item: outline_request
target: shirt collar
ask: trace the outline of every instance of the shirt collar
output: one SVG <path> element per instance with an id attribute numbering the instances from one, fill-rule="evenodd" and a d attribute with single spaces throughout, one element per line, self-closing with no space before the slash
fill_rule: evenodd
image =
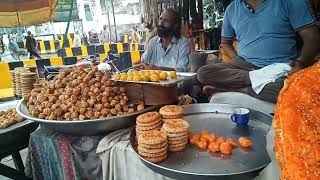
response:
<path id="1" fill-rule="evenodd" d="M 174 36 L 173 35 L 171 42 L 172 43 L 177 43 L 178 39 Z M 162 38 L 158 36 L 157 40 L 155 41 L 158 43 L 162 43 L 161 39 Z"/>

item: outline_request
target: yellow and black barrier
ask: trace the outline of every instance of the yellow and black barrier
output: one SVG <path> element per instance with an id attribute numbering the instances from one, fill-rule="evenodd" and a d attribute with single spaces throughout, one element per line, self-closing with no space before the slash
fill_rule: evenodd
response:
<path id="1" fill-rule="evenodd" d="M 93 46 L 85 46 L 75 47 L 71 48 L 71 47 L 58 50 L 58 56 L 63 57 L 68 57 L 79 56 L 83 56 L 94 55 L 96 52 L 96 46 L 92 45 Z"/>
<path id="2" fill-rule="evenodd" d="M 44 41 L 45 40 L 41 40 L 37 42 L 38 44 L 38 49 L 40 54 L 45 54 L 56 53 L 57 50 L 61 48 L 59 42 L 59 41 L 50 40 Z"/>
<path id="3" fill-rule="evenodd" d="M 121 54 L 119 53 L 130 51 L 128 52 L 135 51 L 139 51 L 144 49 L 144 45 L 135 43 L 115 43 L 111 44 L 106 44 L 95 46 L 93 45 L 89 46 L 85 46 L 69 48 L 60 49 L 57 54 L 61 57 L 66 57 L 81 56 L 85 56 L 97 54 L 107 54 L 110 50 L 114 52 L 114 53 Z"/>
<path id="4" fill-rule="evenodd" d="M 49 40 L 40 40 L 38 41 L 37 42 L 37 47 L 40 55 L 41 54 L 45 54 L 56 53 L 57 50 L 61 48 L 59 41 Z M 18 47 L 21 49 L 25 49 L 26 54 L 27 52 L 27 51 L 25 47 L 26 47 L 25 45 L 26 41 L 22 41 L 24 42 L 18 42 Z"/>
<path id="5" fill-rule="evenodd" d="M 64 35 L 62 34 L 57 35 L 60 47 L 62 48 L 62 47 L 66 48 L 73 47 L 74 35 L 72 32 L 71 34 L 67 34 L 67 39 L 68 40 L 64 41 Z M 65 43 L 67 44 L 64 44 Z"/>

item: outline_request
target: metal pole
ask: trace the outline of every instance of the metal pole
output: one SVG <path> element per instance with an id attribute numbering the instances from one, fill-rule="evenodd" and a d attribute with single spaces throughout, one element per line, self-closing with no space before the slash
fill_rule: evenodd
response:
<path id="1" fill-rule="evenodd" d="M 74 0 L 72 0 L 71 3 L 71 8 L 70 9 L 68 21 L 66 29 L 64 36 L 64 40 L 63 47 L 64 48 L 66 44 L 65 42 L 68 41 L 67 36 L 67 34 L 69 29 L 70 23 L 72 16 L 73 7 L 74 3 Z"/>
<path id="2" fill-rule="evenodd" d="M 111 32 L 112 34 L 111 29 L 110 16 L 109 6 L 108 6 L 105 4 L 106 9 L 107 13 L 108 25 L 109 31 L 110 41 L 111 39 Z M 106 4 L 106 1 L 105 2 Z"/>
<path id="3" fill-rule="evenodd" d="M 115 36 L 116 42 L 118 42 L 117 35 L 117 30 L 115 17 L 114 8 L 113 0 L 111 0 L 111 4 L 113 16 L 114 24 Z"/>

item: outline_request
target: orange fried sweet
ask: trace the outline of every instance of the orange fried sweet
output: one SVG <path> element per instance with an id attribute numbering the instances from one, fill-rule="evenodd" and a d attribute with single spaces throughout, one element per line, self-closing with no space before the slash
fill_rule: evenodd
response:
<path id="1" fill-rule="evenodd" d="M 231 144 L 228 142 L 224 142 L 220 145 L 220 149 L 221 153 L 228 155 L 232 154 L 232 149 L 233 149 Z"/>
<path id="2" fill-rule="evenodd" d="M 280 180 L 320 180 L 320 110 L 319 106 L 320 98 L 320 68 L 319 63 L 315 65 L 292 74 L 285 82 L 285 84 L 279 95 L 276 107 L 275 108 L 275 114 L 273 124 L 275 135 L 274 141 L 275 147 L 275 157 L 280 168 L 281 171 Z"/>
<path id="3" fill-rule="evenodd" d="M 231 138 L 229 138 L 225 141 L 229 143 L 234 147 L 238 147 L 238 145 L 237 141 Z"/>
<path id="4" fill-rule="evenodd" d="M 201 134 L 200 136 L 200 134 L 196 134 L 195 136 L 194 134 L 190 140 L 190 143 L 194 145 L 196 145 L 198 141 L 200 141 Z"/>
<path id="5" fill-rule="evenodd" d="M 225 138 L 223 137 L 218 137 L 216 141 L 217 143 L 221 144 L 225 142 Z"/>
<path id="6" fill-rule="evenodd" d="M 211 142 L 208 147 L 209 151 L 215 153 L 220 152 L 220 144 L 216 142 Z"/>
<path id="7" fill-rule="evenodd" d="M 208 145 L 209 144 L 205 141 L 198 141 L 196 145 L 201 149 L 207 149 Z"/>
<path id="8" fill-rule="evenodd" d="M 215 134 L 209 134 L 209 137 L 208 138 L 210 143 L 213 142 L 214 142 L 218 139 L 217 138 Z"/>
<path id="9" fill-rule="evenodd" d="M 240 137 L 239 140 L 240 147 L 241 146 L 247 148 L 251 147 L 252 145 L 252 141 L 249 139 L 244 137 Z"/>

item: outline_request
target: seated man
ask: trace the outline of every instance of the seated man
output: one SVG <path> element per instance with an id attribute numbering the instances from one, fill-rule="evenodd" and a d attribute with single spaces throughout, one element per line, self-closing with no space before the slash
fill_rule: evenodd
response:
<path id="1" fill-rule="evenodd" d="M 190 67 L 189 66 L 190 54 L 190 44 L 187 38 L 182 37 L 180 33 L 181 25 L 181 18 L 178 12 L 173 9 L 169 8 L 164 11 L 159 18 L 159 22 L 157 26 L 157 36 L 153 37 L 149 42 L 148 46 L 145 52 L 142 56 L 142 63 L 136 67 L 147 69 L 154 69 L 169 70 L 176 69 L 176 71 L 183 72 L 189 71 Z"/>
<path id="2" fill-rule="evenodd" d="M 253 90 L 249 73 L 251 71 L 266 67 L 275 63 L 284 63 L 289 64 L 292 68 L 292 73 L 309 66 L 315 63 L 314 58 L 320 50 L 320 38 L 319 31 L 315 25 L 316 20 L 311 9 L 305 0 L 236 0 L 230 4 L 226 10 L 223 22 L 221 46 L 232 59 L 230 63 L 220 63 L 204 66 L 198 70 L 198 80 L 205 85 L 203 90 L 206 94 L 211 95 L 216 92 L 233 91 L 245 93 L 262 100 L 272 102 L 276 102 L 279 91 L 283 88 L 285 77 L 280 77 L 274 82 L 268 83 L 258 94 Z M 303 40 L 303 46 L 299 57 L 296 45 L 296 31 Z M 235 38 L 238 42 L 237 53 L 232 45 Z"/>

